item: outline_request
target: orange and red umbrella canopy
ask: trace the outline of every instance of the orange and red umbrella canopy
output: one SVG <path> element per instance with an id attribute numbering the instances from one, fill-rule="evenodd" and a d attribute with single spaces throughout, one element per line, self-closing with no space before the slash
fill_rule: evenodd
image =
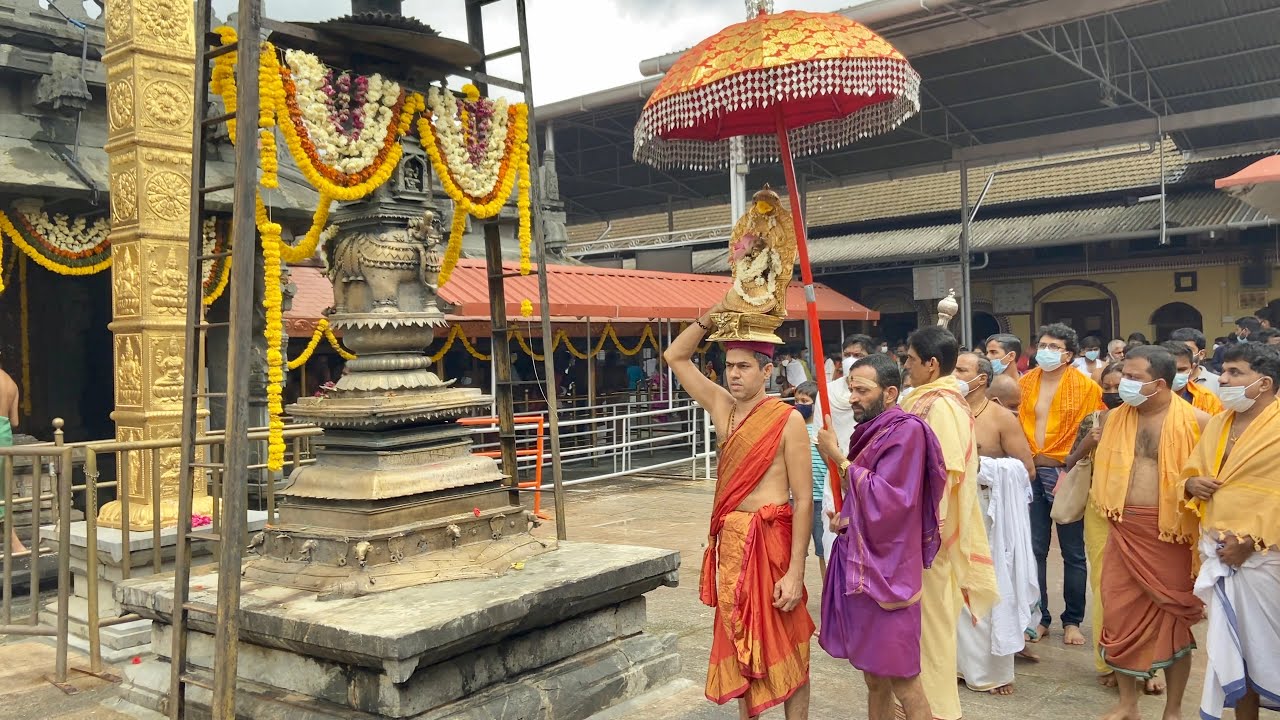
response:
<path id="1" fill-rule="evenodd" d="M 781 157 L 778 134 L 779 118 L 788 131 L 792 155 L 803 156 L 847 145 L 863 138 L 890 132 L 919 110 L 919 75 L 901 53 L 869 28 L 842 15 L 791 10 L 776 14 L 762 14 L 718 32 L 684 53 L 669 70 L 646 103 L 635 129 L 635 159 L 657 166 L 708 169 L 728 167 L 730 161 L 729 138 L 743 136 L 747 163 L 775 162 Z"/>

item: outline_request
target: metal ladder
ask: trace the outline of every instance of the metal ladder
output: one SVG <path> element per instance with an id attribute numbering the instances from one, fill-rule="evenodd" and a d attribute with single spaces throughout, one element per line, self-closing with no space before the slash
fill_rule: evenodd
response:
<path id="1" fill-rule="evenodd" d="M 261 49 L 261 0 L 238 0 L 237 37 L 251 40 L 222 46 L 212 30 L 212 0 L 200 0 L 196 7 L 196 53 L 192 153 L 191 214 L 184 361 L 184 381 L 178 521 L 173 597 L 171 671 L 167 715 L 176 720 L 184 717 L 187 686 L 199 686 L 212 692 L 212 716 L 218 720 L 235 717 L 241 562 L 247 525 L 248 406 L 256 234 L 254 214 L 257 160 L 256 137 L 259 97 L 258 72 Z M 206 186 L 206 141 L 217 126 L 234 118 L 243 118 L 234 156 L 234 177 L 230 183 Z M 216 604 L 190 602 L 191 542 L 210 541 L 218 543 L 218 582 Z M 216 615 L 215 660 L 211 676 L 195 676 L 187 662 L 187 632 L 191 612 Z M 229 189 L 234 193 L 229 247 L 206 254 L 201 241 L 207 195 Z M 230 258 L 228 323 L 209 323 L 205 317 L 202 288 L 203 262 Z M 237 106 L 217 116 L 208 116 L 208 100 L 212 60 L 236 51 Z M 226 414 L 221 462 L 200 461 L 197 451 L 201 404 L 216 397 L 225 401 Z M 227 327 L 227 365 L 224 392 L 209 392 L 204 379 L 205 347 L 209 329 Z M 192 532 L 193 492 L 197 482 L 203 483 L 211 471 L 215 480 L 213 523 L 208 532 Z"/>

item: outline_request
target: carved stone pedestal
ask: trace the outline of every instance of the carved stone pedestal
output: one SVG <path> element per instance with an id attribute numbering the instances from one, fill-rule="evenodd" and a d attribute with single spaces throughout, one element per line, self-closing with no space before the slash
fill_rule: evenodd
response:
<path id="1" fill-rule="evenodd" d="M 368 596 L 319 603 L 316 595 L 245 579 L 243 586 L 237 714 L 265 720 L 352 720 L 360 718 L 418 718 L 424 720 L 523 720 L 531 718 L 581 720 L 677 678 L 681 666 L 674 635 L 655 636 L 645 632 L 645 593 L 660 586 L 677 584 L 679 557 L 675 552 L 648 548 L 564 542 L 557 550 L 531 559 L 502 576 L 421 585 Z M 147 579 L 126 582 L 116 594 L 123 607 L 152 619 L 156 658 L 125 667 L 124 700 L 161 713 L 167 705 L 172 601 L 172 580 Z M 193 610 L 187 644 L 195 676 L 208 679 L 212 667 L 215 618 Z M 192 685 L 187 694 L 186 718 L 209 718 L 209 692 Z M 193 603 L 212 603 L 218 581 L 215 575 L 193 576 Z"/>

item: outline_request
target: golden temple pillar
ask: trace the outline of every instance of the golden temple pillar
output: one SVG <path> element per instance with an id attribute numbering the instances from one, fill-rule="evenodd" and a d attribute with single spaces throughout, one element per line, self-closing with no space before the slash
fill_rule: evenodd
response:
<path id="1" fill-rule="evenodd" d="M 191 207 L 191 145 L 195 73 L 194 46 L 194 8 L 190 0 L 107 0 L 105 7 L 108 137 L 105 149 L 109 157 L 113 304 L 114 363 L 116 439 L 127 441 L 178 437 L 181 427 L 187 284 L 187 253 Z M 181 452 L 177 448 L 129 453 L 126 486 L 117 490 L 129 494 L 129 522 L 132 529 L 149 529 L 157 512 L 165 525 L 176 525 Z M 99 523 L 113 528 L 121 526 L 121 504 L 117 500 L 101 507 Z M 196 484 L 195 512 L 209 513 L 212 502 L 202 484 Z M 153 507 L 155 484 L 159 484 L 160 508 Z M 117 468 L 118 477 L 125 477 L 127 468 Z"/>

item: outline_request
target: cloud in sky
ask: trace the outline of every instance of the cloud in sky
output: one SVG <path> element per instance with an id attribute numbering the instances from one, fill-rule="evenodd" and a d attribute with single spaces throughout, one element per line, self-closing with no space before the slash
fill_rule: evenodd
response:
<path id="1" fill-rule="evenodd" d="M 539 105 L 641 80 L 638 65 L 644 59 L 687 48 L 724 27 L 747 17 L 743 0 L 527 0 L 534 100 Z M 464 0 L 405 0 L 404 11 L 451 37 L 466 40 Z M 349 14 L 349 0 L 267 0 L 265 14 L 279 20 L 318 21 Z M 484 8 L 487 49 L 491 52 L 517 44 L 513 0 L 502 0 Z M 831 11 L 858 4 L 860 0 L 776 0 L 775 10 L 797 9 Z M 519 60 L 513 57 L 491 63 L 490 73 L 519 81 Z M 235 0 L 215 0 L 214 9 L 221 18 L 234 10 Z"/>

